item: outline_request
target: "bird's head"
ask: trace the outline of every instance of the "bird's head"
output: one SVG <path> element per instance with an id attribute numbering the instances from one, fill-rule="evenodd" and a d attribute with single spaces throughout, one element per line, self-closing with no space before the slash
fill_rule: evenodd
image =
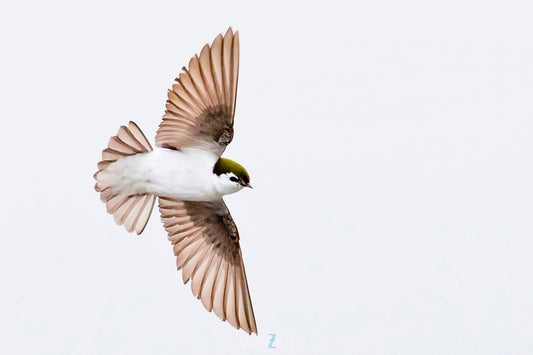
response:
<path id="1" fill-rule="evenodd" d="M 248 173 L 243 166 L 231 160 L 223 158 L 219 158 L 213 169 L 213 173 L 215 174 L 218 181 L 219 191 L 224 194 L 235 193 L 245 187 L 253 188 L 250 184 L 250 178 Z"/>

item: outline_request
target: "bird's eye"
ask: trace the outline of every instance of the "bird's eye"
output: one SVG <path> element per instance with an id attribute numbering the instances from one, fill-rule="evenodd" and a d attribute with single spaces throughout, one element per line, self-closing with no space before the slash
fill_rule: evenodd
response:
<path id="1" fill-rule="evenodd" d="M 238 178 L 234 176 L 233 176 L 229 178 L 231 179 L 230 180 L 234 182 L 238 182 Z"/>

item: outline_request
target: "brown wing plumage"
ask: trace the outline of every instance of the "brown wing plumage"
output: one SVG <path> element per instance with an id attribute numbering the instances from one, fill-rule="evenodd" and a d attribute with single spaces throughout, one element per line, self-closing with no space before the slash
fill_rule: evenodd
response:
<path id="1" fill-rule="evenodd" d="M 168 95 L 165 114 L 157 132 L 156 139 L 157 146 L 178 149 L 186 147 L 196 147 L 211 151 L 220 156 L 231 141 L 233 136 L 233 119 L 235 111 L 235 107 L 238 77 L 239 55 L 239 41 L 238 32 L 233 33 L 230 27 L 224 36 L 218 35 L 210 47 L 206 43 L 199 56 L 194 57 L 190 60 L 188 68 L 184 67 Z"/>
<path id="2" fill-rule="evenodd" d="M 240 248 L 238 231 L 222 199 L 214 202 L 198 202 L 159 197 L 159 206 L 165 228 L 173 245 L 174 252 L 177 257 L 177 268 L 181 269 L 184 283 L 191 281 L 192 292 L 202 303 L 208 311 L 214 310 L 215 314 L 228 322 L 237 329 L 241 328 L 248 333 L 257 333 L 257 330 Z"/>

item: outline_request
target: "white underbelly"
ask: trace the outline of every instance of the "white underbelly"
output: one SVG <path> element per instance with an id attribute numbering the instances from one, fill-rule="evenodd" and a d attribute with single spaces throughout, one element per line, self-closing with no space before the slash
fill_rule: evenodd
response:
<path id="1" fill-rule="evenodd" d="M 215 188 L 212 170 L 216 157 L 205 153 L 192 151 L 185 152 L 162 149 L 157 149 L 152 152 L 126 157 L 114 163 L 105 170 L 114 177 L 113 189 L 120 193 L 129 195 L 150 193 L 166 197 L 195 201 L 213 200 L 220 197 Z"/>

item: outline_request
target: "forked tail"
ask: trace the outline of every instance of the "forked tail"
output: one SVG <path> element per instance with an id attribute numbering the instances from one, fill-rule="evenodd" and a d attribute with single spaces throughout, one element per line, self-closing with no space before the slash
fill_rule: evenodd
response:
<path id="1" fill-rule="evenodd" d="M 106 203 L 107 212 L 112 214 L 117 224 L 124 225 L 128 232 L 135 232 L 140 235 L 145 227 L 149 219 L 157 196 L 148 194 L 138 195 L 125 195 L 115 192 L 113 188 L 113 178 L 108 174 L 102 173 L 111 165 L 118 160 L 125 157 L 141 153 L 146 153 L 153 150 L 149 142 L 139 128 L 134 122 L 130 121 L 128 126 L 121 126 L 116 136 L 111 137 L 108 143 L 108 147 L 102 152 L 102 160 L 98 164 L 98 171 L 93 175 L 96 180 L 95 190 L 100 193 L 100 197 L 102 202 Z"/>

